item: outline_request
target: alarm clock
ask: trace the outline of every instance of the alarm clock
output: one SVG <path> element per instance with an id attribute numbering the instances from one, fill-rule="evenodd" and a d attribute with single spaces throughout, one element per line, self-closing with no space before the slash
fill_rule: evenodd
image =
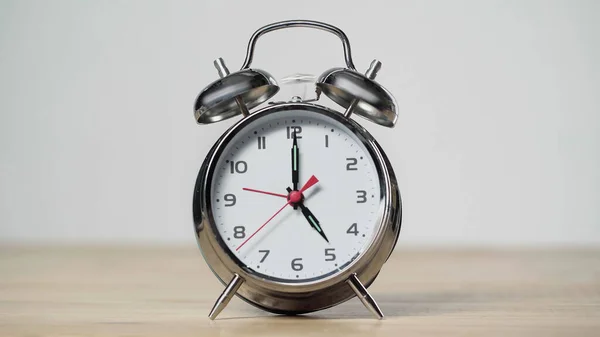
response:
<path id="1" fill-rule="evenodd" d="M 322 22 L 302 20 L 293 20 L 274 23 L 258 29 L 250 38 L 244 63 L 239 71 L 230 73 L 222 59 L 214 61 L 220 78 L 206 87 L 197 97 L 194 109 L 197 124 L 210 124 L 240 115 L 241 119 L 220 137 L 206 156 L 198 174 L 193 195 L 193 216 L 196 239 L 206 263 L 225 287 L 209 314 L 209 319 L 215 319 L 235 295 L 252 305 L 273 313 L 294 315 L 325 309 L 357 296 L 377 318 L 383 318 L 383 313 L 367 290 L 394 249 L 401 228 L 401 201 L 397 181 L 390 163 L 381 147 L 369 133 L 351 117 L 357 115 L 382 126 L 393 127 L 398 119 L 394 97 L 374 80 L 382 64 L 375 59 L 364 75 L 357 71 L 352 60 L 350 44 L 346 34 L 338 28 Z M 251 67 L 255 46 L 258 38 L 271 31 L 293 27 L 315 28 L 335 34 L 342 42 L 346 67 L 329 69 L 317 78 L 314 84 L 316 99 L 304 100 L 297 97 L 285 102 L 266 102 L 280 90 L 277 81 L 266 71 Z M 344 109 L 338 112 L 317 103 L 322 93 Z"/>

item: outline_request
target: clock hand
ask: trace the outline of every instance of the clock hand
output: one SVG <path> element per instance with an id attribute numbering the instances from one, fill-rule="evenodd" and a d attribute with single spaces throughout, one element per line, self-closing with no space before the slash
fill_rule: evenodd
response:
<path id="1" fill-rule="evenodd" d="M 310 226 L 314 229 L 329 243 L 329 241 L 322 229 L 318 220 L 317 219 L 307 207 L 303 204 L 302 199 L 297 203 L 293 205 L 298 205 L 301 209 L 302 213 L 308 222 Z M 291 193 L 293 191 L 288 187 L 287 186 L 287 191 Z"/>
<path id="2" fill-rule="evenodd" d="M 319 222 L 309 209 L 308 209 L 302 202 L 297 205 L 300 207 L 303 214 L 313 229 L 315 229 L 329 244 L 329 241 L 322 229 Z"/>
<path id="3" fill-rule="evenodd" d="M 272 216 L 262 225 L 251 235 L 235 249 L 238 251 L 243 246 L 263 228 L 276 216 L 281 212 L 284 208 L 292 203 L 296 203 L 300 201 L 302 197 L 302 193 L 317 183 L 318 179 L 313 175 L 311 177 L 304 185 L 299 191 L 293 191 L 290 195 L 288 201 Z"/>
<path id="4" fill-rule="evenodd" d="M 275 196 L 285 198 L 287 198 L 287 195 L 280 194 L 264 191 L 253 189 L 247 188 L 243 188 L 244 191 L 248 191 L 258 193 Z"/>
<path id="5" fill-rule="evenodd" d="M 309 179 L 299 191 L 301 194 L 309 188 L 316 184 L 319 181 L 313 174 Z"/>
<path id="6" fill-rule="evenodd" d="M 297 190 L 298 188 L 299 172 L 299 157 L 296 132 L 294 130 L 293 135 L 293 145 L 291 150 L 292 170 L 292 176 L 293 190 Z"/>
<path id="7" fill-rule="evenodd" d="M 254 189 L 248 188 L 242 188 L 242 190 L 252 192 L 258 193 L 275 196 L 283 198 L 288 198 L 288 195 L 281 194 Z M 311 183 L 307 188 L 311 186 L 315 183 L 318 182 L 318 179 L 314 178 L 316 180 L 314 183 L 310 181 L 312 180 L 314 176 L 306 183 Z M 301 191 L 297 191 L 300 192 L 301 194 Z M 290 192 L 292 191 L 287 191 Z"/>
<path id="8" fill-rule="evenodd" d="M 253 237 L 264 227 L 277 215 L 287 206 L 291 203 L 291 201 L 287 201 L 277 212 L 273 215 L 262 225 L 251 235 L 243 242 L 236 248 L 236 252 L 237 251 L 241 248 Z"/>

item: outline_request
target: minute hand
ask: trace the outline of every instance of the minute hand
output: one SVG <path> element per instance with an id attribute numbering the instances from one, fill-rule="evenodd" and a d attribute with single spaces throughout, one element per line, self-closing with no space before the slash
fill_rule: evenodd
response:
<path id="1" fill-rule="evenodd" d="M 313 229 L 315 229 L 329 244 L 329 241 L 321 227 L 319 222 L 317 219 L 307 207 L 306 207 L 302 202 L 297 205 L 300 207 L 303 214 Z"/>
<path id="2" fill-rule="evenodd" d="M 299 175 L 299 157 L 297 141 L 296 132 L 293 132 L 293 145 L 291 151 L 292 176 L 293 187 L 293 191 L 298 189 Z"/>

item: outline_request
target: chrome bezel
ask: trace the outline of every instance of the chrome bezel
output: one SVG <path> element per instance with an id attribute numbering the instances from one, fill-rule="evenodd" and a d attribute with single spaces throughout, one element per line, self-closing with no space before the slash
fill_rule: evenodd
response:
<path id="1" fill-rule="evenodd" d="M 246 117 L 229 129 L 216 143 L 207 156 L 199 172 L 194 192 L 193 203 L 193 213 L 197 243 L 208 265 L 221 282 L 225 285 L 236 274 L 240 275 L 245 281 L 236 293 L 239 297 L 252 304 L 265 310 L 277 313 L 296 314 L 324 309 L 348 300 L 355 294 L 345 281 L 355 272 L 364 285 L 370 285 L 391 253 L 397 241 L 401 224 L 401 201 L 396 179 L 391 166 L 382 149 L 368 132 L 354 121 L 331 109 L 319 105 L 306 103 L 283 103 L 266 107 Z M 214 171 L 218 160 L 229 141 L 241 130 L 254 121 L 273 113 L 284 113 L 291 110 L 307 110 L 327 116 L 344 125 L 357 136 L 372 157 L 380 180 L 380 188 L 381 209 L 379 217 L 379 228 L 369 246 L 348 266 L 340 272 L 322 279 L 305 283 L 288 283 L 265 279 L 255 274 L 254 271 L 238 264 L 239 260 L 235 257 L 221 240 L 217 232 L 210 205 L 211 185 Z"/>

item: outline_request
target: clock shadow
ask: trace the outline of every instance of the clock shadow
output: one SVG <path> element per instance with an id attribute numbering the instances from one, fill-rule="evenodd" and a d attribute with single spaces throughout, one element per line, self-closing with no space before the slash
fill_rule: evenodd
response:
<path id="1" fill-rule="evenodd" d="M 477 302 L 477 298 L 472 293 L 466 292 L 428 292 L 416 293 L 412 292 L 410 293 L 372 293 L 385 317 L 432 316 L 467 311 Z M 307 316 L 316 319 L 375 319 L 372 313 L 355 297 L 340 305 L 329 309 L 326 311 L 308 314 Z"/>
<path id="2" fill-rule="evenodd" d="M 356 336 L 365 336 L 383 328 L 386 326 L 383 321 L 372 319 L 366 320 L 360 320 L 360 324 L 348 324 L 348 321 L 324 319 L 320 319 L 311 315 L 298 315 L 294 316 L 286 315 L 264 314 L 248 317 L 238 317 L 218 318 L 214 321 L 223 321 L 223 325 L 215 324 L 213 328 L 220 329 L 228 335 L 236 336 L 238 335 L 242 336 L 247 335 L 250 330 L 253 336 L 272 336 L 275 330 L 281 332 L 281 336 L 292 335 L 306 334 L 311 336 L 325 332 L 328 336 L 335 335 L 342 335 L 347 337 Z"/>
<path id="3" fill-rule="evenodd" d="M 304 195 L 305 199 L 309 199 L 310 197 L 319 193 L 323 188 L 322 186 L 317 184 L 312 188 L 305 192 L 304 191 Z"/>
<path id="4" fill-rule="evenodd" d="M 386 318 L 432 316 L 470 312 L 475 313 L 497 310 L 499 304 L 510 306 L 526 300 L 542 299 L 549 294 L 542 291 L 538 292 L 532 291 L 521 291 L 513 289 L 484 292 L 472 290 L 427 292 L 385 293 L 372 293 Z M 359 319 L 371 320 L 375 322 L 379 322 L 372 313 L 355 297 L 337 306 L 313 313 L 297 315 L 281 315 L 271 314 L 252 307 L 242 309 L 249 316 L 221 318 L 225 320 L 234 319 L 247 319 L 266 318 L 284 321 L 297 322 L 308 320 L 336 320 Z"/>
<path id="5" fill-rule="evenodd" d="M 488 291 L 467 289 L 447 291 L 392 293 L 371 293 L 386 317 L 405 317 L 432 316 L 470 312 L 475 313 L 497 310 L 498 305 L 513 306 L 526 300 L 533 301 L 548 298 L 548 293 L 543 290 L 538 291 L 513 289 L 499 289 Z M 303 318 L 312 319 L 342 320 L 347 319 L 375 319 L 369 310 L 355 297 L 346 302 L 332 308 L 323 311 L 302 315 Z"/>

